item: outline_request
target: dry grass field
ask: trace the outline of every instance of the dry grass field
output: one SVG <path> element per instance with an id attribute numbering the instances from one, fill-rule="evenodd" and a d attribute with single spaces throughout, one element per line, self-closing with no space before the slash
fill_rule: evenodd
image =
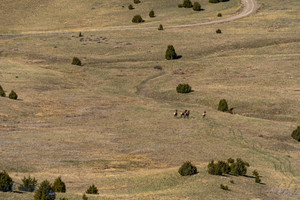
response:
<path id="1" fill-rule="evenodd" d="M 38 179 L 39 183 L 46 179 L 52 182 L 60 175 L 67 185 L 67 193 L 56 196 L 79 200 L 90 184 L 95 184 L 99 190 L 99 195 L 88 195 L 89 199 L 234 199 L 300 199 L 300 143 L 291 138 L 291 133 L 300 123 L 300 17 L 300 4 L 298 0 L 257 0 L 260 8 L 254 15 L 230 22 L 212 25 L 159 30 L 89 31 L 102 28 L 153 27 L 201 22 L 218 19 L 217 13 L 222 12 L 223 18 L 236 14 L 242 8 L 238 0 L 217 4 L 210 4 L 205 0 L 199 1 L 204 10 L 200 12 L 176 7 L 182 1 L 162 0 L 143 1 L 137 5 L 130 1 L 109 0 L 64 0 L 46 1 L 28 0 L 16 1 L 2 0 L 0 8 L 0 33 L 28 33 L 34 31 L 78 31 L 73 33 L 18 35 L 0 35 L 0 84 L 8 95 L 11 90 L 17 91 L 19 100 L 0 97 L 0 170 L 6 170 L 16 183 L 20 183 L 22 178 L 29 175 Z M 249 161 L 248 177 L 226 176 L 215 176 L 207 174 L 207 164 L 212 160 L 225 160 L 230 157 Z M 189 177 L 181 177 L 177 171 L 181 164 L 188 160 L 197 166 L 199 173 Z M 33 199 L 33 193 L 0 193 L 0 199 Z M 225 98 L 234 110 L 233 115 L 217 111 L 219 100 Z M 165 60 L 164 55 L 169 44 L 173 44 L 180 59 L 171 61 Z M 177 94 L 175 88 L 180 82 L 192 85 L 193 92 L 188 94 Z M 173 118 L 174 109 L 192 111 L 189 119 Z M 133 14 L 141 14 L 146 21 L 142 24 L 131 24 Z M 262 184 L 257 184 L 251 176 L 254 168 L 261 174 Z M 83 66 L 70 65 L 74 55 L 81 59 Z M 220 183 L 229 185 L 230 191 L 220 190 Z M 151 20 L 148 14 L 153 8 L 157 16 Z M 207 117 L 202 119 L 201 113 L 207 110 Z M 128 10 L 128 4 L 133 4 L 135 10 Z M 217 28 L 222 29 L 222 34 L 215 34 Z M 83 33 L 83 37 L 78 37 L 79 30 Z M 162 70 L 154 69 L 161 65 Z"/>

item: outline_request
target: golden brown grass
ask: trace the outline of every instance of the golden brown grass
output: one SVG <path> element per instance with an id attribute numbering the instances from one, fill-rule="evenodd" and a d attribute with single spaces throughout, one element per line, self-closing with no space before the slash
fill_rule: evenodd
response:
<path id="1" fill-rule="evenodd" d="M 90 195 L 88 199 L 297 199 L 299 195 L 299 144 L 289 136 L 299 123 L 299 81 L 299 36 L 295 33 L 299 28 L 299 22 L 294 18 L 299 14 L 297 0 L 288 3 L 263 0 L 264 6 L 256 15 L 233 22 L 210 26 L 180 29 L 108 32 L 83 33 L 83 42 L 75 34 L 63 34 L 0 37 L 0 84 L 8 94 L 13 88 L 21 99 L 16 101 L 0 97 L 0 169 L 6 170 L 18 184 L 28 174 L 37 178 L 40 182 L 45 179 L 52 181 L 60 175 L 67 184 L 67 194 L 59 194 L 70 199 L 80 199 L 89 185 L 94 184 L 98 187 L 100 195 Z M 206 166 L 210 160 L 224 160 L 230 157 L 240 157 L 250 163 L 248 175 L 256 168 L 264 184 L 255 184 L 253 177 L 211 176 L 206 171 Z M 4 32 L 36 30 L 46 30 L 42 21 L 32 24 L 25 20 L 23 24 L 6 23 Z M 181 177 L 177 172 L 180 165 L 188 159 L 197 166 L 199 174 L 191 177 Z M 179 60 L 167 61 L 163 57 L 168 44 L 173 44 L 177 53 L 183 57 Z M 226 98 L 230 106 L 235 107 L 233 115 L 215 111 L 221 98 Z M 43 9 L 49 11 L 58 5 L 62 7 L 70 1 L 56 2 L 52 5 L 38 6 L 36 17 L 47 15 L 52 18 L 51 12 L 43 13 Z M 190 83 L 194 92 L 184 95 L 175 93 L 176 85 L 183 82 Z M 32 194 L 0 193 L 0 199 L 32 199 Z M 174 119 L 172 115 L 175 109 L 192 111 L 190 119 Z M 81 25 L 75 18 L 69 17 L 74 26 L 61 27 L 55 21 L 47 30 L 77 28 Z M 80 57 L 83 67 L 70 65 L 74 56 Z M 86 15 L 93 15 L 86 12 L 95 1 L 88 1 L 82 9 Z M 230 186 L 231 191 L 224 191 L 219 188 L 220 183 Z M 108 25 L 121 27 L 127 23 L 123 22 Z M 25 11 L 12 2 L 5 7 L 11 6 Z M 221 35 L 214 34 L 217 28 L 223 30 Z M 201 113 L 207 110 L 207 117 L 202 119 Z M 81 6 L 80 1 L 74 3 L 74 8 Z M 107 15 L 111 16 L 114 12 L 108 8 Z M 69 19 L 65 10 L 62 19 Z M 163 70 L 153 69 L 157 65 L 162 66 Z M 82 20 L 87 20 L 89 16 L 81 15 Z M 156 17 L 158 24 L 163 20 Z M 94 27 L 93 21 L 88 27 Z M 230 183 L 231 178 L 236 184 Z M 99 16 L 105 15 L 99 11 Z M 237 6 L 228 9 L 234 10 Z"/>

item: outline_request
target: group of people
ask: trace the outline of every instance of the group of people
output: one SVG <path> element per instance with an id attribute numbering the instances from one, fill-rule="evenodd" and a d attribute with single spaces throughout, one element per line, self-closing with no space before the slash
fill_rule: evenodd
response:
<path id="1" fill-rule="evenodd" d="M 181 119 L 182 117 L 185 118 L 189 118 L 190 112 L 189 110 L 185 110 L 185 111 L 180 113 L 180 115 L 178 115 L 178 111 L 177 109 L 174 113 L 174 117 L 176 117 L 180 116 Z"/>
<path id="2" fill-rule="evenodd" d="M 180 113 L 180 115 L 178 115 L 178 110 L 175 110 L 174 115 L 174 117 L 176 117 L 180 116 L 180 118 L 189 118 L 190 112 L 190 110 L 185 110 L 185 111 Z M 206 112 L 205 110 L 202 114 L 202 117 L 205 118 L 206 116 Z"/>

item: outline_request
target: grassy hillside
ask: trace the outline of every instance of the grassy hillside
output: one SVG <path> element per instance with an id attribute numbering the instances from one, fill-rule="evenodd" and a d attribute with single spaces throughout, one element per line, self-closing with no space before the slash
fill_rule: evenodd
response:
<path id="1" fill-rule="evenodd" d="M 14 32 L 27 32 L 39 30 L 81 30 L 84 36 L 80 39 L 76 33 L 36 35 L 0 36 L 0 84 L 7 94 L 14 89 L 20 97 L 18 101 L 0 97 L 0 170 L 6 170 L 16 183 L 20 183 L 23 176 L 32 175 L 40 182 L 46 179 L 52 181 L 60 175 L 67 186 L 67 193 L 57 195 L 79 200 L 90 184 L 95 184 L 99 190 L 99 195 L 89 195 L 89 199 L 298 199 L 300 178 L 299 155 L 299 143 L 290 137 L 291 133 L 300 123 L 300 75 L 299 71 L 300 37 L 296 32 L 300 30 L 299 15 L 300 4 L 295 0 L 275 2 L 268 0 L 259 0 L 260 8 L 255 15 L 235 21 L 215 25 L 163 30 L 136 30 L 96 32 L 85 32 L 84 30 L 105 27 L 152 26 L 190 23 L 215 19 L 218 12 L 222 12 L 225 17 L 233 14 L 240 8 L 238 0 L 216 5 L 209 4 L 205 1 L 199 1 L 205 10 L 197 14 L 190 9 L 177 8 L 178 1 L 144 1 L 131 11 L 126 8 L 131 1 L 52 1 L 41 1 L 26 0 L 19 2 L 5 1 L 0 8 L 1 33 Z M 254 168 L 260 173 L 263 184 L 257 184 L 252 177 L 216 176 L 207 174 L 207 164 L 212 160 L 225 160 L 230 157 L 241 158 L 251 163 L 247 175 L 251 176 Z M 189 177 L 181 177 L 177 171 L 181 164 L 188 160 L 197 166 L 199 174 Z M 0 193 L 0 199 L 32 199 L 33 193 Z M 235 107 L 233 115 L 217 111 L 218 101 L 224 97 L 231 107 Z M 169 44 L 173 44 L 180 59 L 168 61 L 163 56 Z M 179 83 L 189 83 L 194 91 L 188 94 L 179 94 L 174 90 Z M 133 25 L 130 21 L 132 16 L 139 11 L 145 16 L 145 24 Z M 191 110 L 190 119 L 173 118 L 174 110 Z M 81 59 L 83 66 L 70 65 L 74 55 Z M 147 11 L 153 8 L 158 16 L 150 20 Z M 219 188 L 221 183 L 229 186 L 231 191 L 224 191 Z M 207 117 L 202 119 L 202 111 L 207 111 Z M 218 28 L 222 30 L 222 34 L 214 33 Z M 72 3 L 71 9 L 64 9 Z M 154 69 L 161 65 L 162 70 Z M 176 19 L 170 18 L 176 14 Z"/>
<path id="2" fill-rule="evenodd" d="M 232 0 L 228 2 L 216 5 L 211 4 L 204 0 L 200 1 L 201 5 L 205 12 L 194 12 L 192 9 L 178 8 L 178 3 L 182 3 L 183 1 L 166 0 L 162 1 L 161 0 L 143 1 L 139 4 L 134 4 L 132 0 L 120 1 L 122 0 L 89 0 L 85 1 L 73 0 L 56 0 L 52 1 L 44 0 L 40 1 L 32 0 L 15 1 L 3 0 L 0 11 L 1 33 L 36 31 L 71 30 L 90 30 L 111 27 L 136 26 L 131 21 L 134 15 L 139 14 L 146 20 L 141 26 L 157 26 L 161 23 L 165 25 L 174 25 L 199 22 L 217 19 L 217 13 L 222 12 L 224 17 L 234 14 L 240 8 L 238 0 Z M 149 18 L 149 12 L 153 9 L 155 12 L 156 18 Z M 135 9 L 129 11 L 128 7 L 131 3 Z"/>

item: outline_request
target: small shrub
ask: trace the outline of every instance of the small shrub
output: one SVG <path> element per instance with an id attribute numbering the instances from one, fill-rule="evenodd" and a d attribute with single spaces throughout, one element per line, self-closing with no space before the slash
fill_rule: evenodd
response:
<path id="1" fill-rule="evenodd" d="M 234 184 L 234 181 L 232 180 L 230 180 L 230 183 Z"/>
<path id="2" fill-rule="evenodd" d="M 223 174 L 228 174 L 230 172 L 230 168 L 229 164 L 223 161 L 218 161 L 217 166 L 216 166 L 218 171 L 219 169 L 222 173 Z"/>
<path id="3" fill-rule="evenodd" d="M 179 84 L 176 88 L 177 93 L 188 93 L 192 91 L 191 88 L 192 87 L 188 84 Z"/>
<path id="4" fill-rule="evenodd" d="M 227 162 L 230 163 L 234 163 L 234 159 L 232 158 L 228 158 Z"/>
<path id="5" fill-rule="evenodd" d="M 84 194 L 83 193 L 82 200 L 88 200 L 88 197 Z"/>
<path id="6" fill-rule="evenodd" d="M 197 170 L 196 166 L 192 165 L 191 162 L 188 161 L 186 162 L 179 168 L 178 173 L 182 176 L 189 176 L 193 175 L 197 173 Z"/>
<path id="7" fill-rule="evenodd" d="M 222 33 L 220 29 L 217 29 L 216 32 L 217 34 L 221 34 Z"/>
<path id="8" fill-rule="evenodd" d="M 13 182 L 11 178 L 6 171 L 2 171 L 4 172 L 0 172 L 0 191 L 5 192 L 12 191 Z"/>
<path id="9" fill-rule="evenodd" d="M 21 191 L 25 191 L 32 192 L 34 191 L 37 184 L 37 181 L 34 177 L 33 179 L 29 176 L 28 178 L 24 177 L 22 180 L 23 183 L 17 188 Z"/>
<path id="10" fill-rule="evenodd" d="M 218 110 L 224 112 L 228 111 L 228 105 L 226 100 L 225 99 L 221 99 L 219 102 Z"/>
<path id="11" fill-rule="evenodd" d="M 199 2 L 194 2 L 193 9 L 195 11 L 200 11 L 201 10 L 201 6 Z"/>
<path id="12" fill-rule="evenodd" d="M 165 54 L 165 58 L 168 60 L 176 59 L 177 57 L 177 55 L 173 46 L 174 45 L 168 45 L 168 47 Z"/>
<path id="13" fill-rule="evenodd" d="M 128 7 L 129 10 L 133 10 L 135 8 L 130 4 Z"/>
<path id="14" fill-rule="evenodd" d="M 257 176 L 259 176 L 259 172 L 258 174 L 257 170 L 255 170 L 251 173 L 256 177 Z"/>
<path id="15" fill-rule="evenodd" d="M 292 132 L 291 137 L 298 141 L 299 143 L 300 141 L 300 126 L 297 126 L 297 129 L 296 129 Z"/>
<path id="16" fill-rule="evenodd" d="M 153 68 L 158 70 L 162 70 L 162 67 L 160 66 L 154 66 Z"/>
<path id="17" fill-rule="evenodd" d="M 222 175 L 222 169 L 217 165 L 219 164 L 215 164 L 213 159 L 208 165 L 208 173 L 212 175 Z"/>
<path id="18" fill-rule="evenodd" d="M 18 97 L 18 95 L 16 94 L 17 93 L 12 90 L 9 95 L 9 98 L 12 99 L 16 100 Z"/>
<path id="19" fill-rule="evenodd" d="M 219 17 L 222 17 L 222 14 L 220 13 L 219 12 L 217 16 Z"/>
<path id="20" fill-rule="evenodd" d="M 54 200 L 56 196 L 54 190 L 53 186 L 52 185 L 48 180 L 44 180 L 46 181 L 43 181 L 40 185 L 39 189 L 35 192 L 34 199 L 35 200 Z"/>
<path id="21" fill-rule="evenodd" d="M 149 13 L 149 17 L 151 17 L 151 18 L 155 17 L 155 14 L 153 10 L 152 9 Z"/>
<path id="22" fill-rule="evenodd" d="M 76 65 L 81 66 L 81 62 L 79 58 L 77 57 L 73 57 L 72 64 L 72 65 Z"/>
<path id="23" fill-rule="evenodd" d="M 142 15 L 136 15 L 132 18 L 132 22 L 135 23 L 139 23 L 144 22 L 144 21 L 141 16 Z"/>
<path id="24" fill-rule="evenodd" d="M 193 7 L 192 2 L 189 0 L 184 0 L 183 5 L 184 6 L 182 7 L 189 8 Z"/>
<path id="25" fill-rule="evenodd" d="M 183 4 L 178 4 L 178 8 L 182 8 L 183 6 Z"/>
<path id="26" fill-rule="evenodd" d="M 5 97 L 6 96 L 5 92 L 0 84 L 0 95 L 1 97 Z"/>
<path id="27" fill-rule="evenodd" d="M 134 0 L 134 3 L 137 4 L 141 3 L 141 1 L 139 0 Z"/>
<path id="28" fill-rule="evenodd" d="M 247 167 L 249 167 L 249 163 L 246 162 L 239 158 L 238 159 L 237 157 L 236 162 L 232 163 L 233 164 L 229 167 L 231 167 L 231 171 L 230 172 L 235 175 L 245 175 L 247 172 Z"/>
<path id="29" fill-rule="evenodd" d="M 261 183 L 261 180 L 258 175 L 257 177 L 256 175 L 255 179 L 255 183 Z"/>
<path id="30" fill-rule="evenodd" d="M 163 30 L 163 25 L 161 23 L 158 28 L 158 30 Z"/>
<path id="31" fill-rule="evenodd" d="M 226 185 L 220 184 L 220 188 L 224 190 L 229 190 L 228 186 Z"/>
<path id="32" fill-rule="evenodd" d="M 87 189 L 86 193 L 89 194 L 98 194 L 98 190 L 96 186 L 94 184 L 92 185 Z"/>
<path id="33" fill-rule="evenodd" d="M 221 1 L 219 0 L 209 0 L 209 3 L 219 3 Z"/>
<path id="34" fill-rule="evenodd" d="M 65 184 L 61 179 L 61 177 L 58 177 L 54 182 L 53 186 L 55 191 L 55 192 L 59 192 L 64 193 L 66 192 L 66 188 Z"/>
<path id="35" fill-rule="evenodd" d="M 82 33 L 80 31 L 79 33 L 79 37 L 83 37 Z"/>

